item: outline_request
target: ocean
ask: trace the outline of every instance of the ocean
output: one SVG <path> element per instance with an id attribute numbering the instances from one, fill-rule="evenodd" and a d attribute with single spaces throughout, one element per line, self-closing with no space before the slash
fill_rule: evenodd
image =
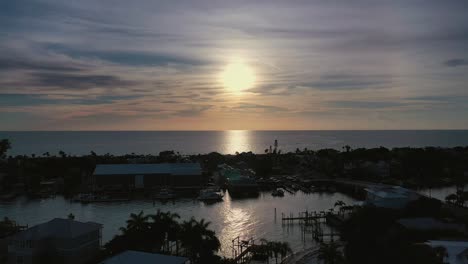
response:
<path id="1" fill-rule="evenodd" d="M 4 131 L 0 132 L 0 139 L 7 138 L 12 142 L 12 148 L 7 155 L 41 155 L 46 152 L 53 154 L 63 151 L 68 154 L 77 155 L 89 154 L 91 150 L 99 154 L 109 153 L 114 155 L 135 153 L 140 154 L 157 154 L 161 151 L 172 150 L 185 154 L 209 153 L 214 151 L 225 154 L 231 154 L 238 152 L 251 151 L 255 153 L 262 153 L 277 140 L 280 149 L 284 152 L 293 151 L 306 148 L 314 150 L 329 148 L 341 150 L 343 146 L 348 145 L 354 148 L 363 147 L 367 148 L 383 146 L 388 148 L 399 147 L 423 147 L 427 146 L 444 147 L 468 146 L 468 130 L 367 130 L 351 131 L 347 130 L 333 131 L 264 131 L 233 130 L 229 131 L 52 131 L 44 131 L 14 132 Z"/>

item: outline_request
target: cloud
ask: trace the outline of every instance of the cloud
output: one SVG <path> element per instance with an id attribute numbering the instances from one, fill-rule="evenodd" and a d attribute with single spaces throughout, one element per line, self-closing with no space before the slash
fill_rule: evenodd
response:
<path id="1" fill-rule="evenodd" d="M 301 84 L 299 85 L 302 86 L 309 87 L 314 89 L 325 90 L 346 90 L 367 89 L 371 88 L 373 89 L 386 88 L 391 86 L 392 80 L 391 76 L 381 75 L 369 75 L 363 74 L 359 75 L 343 74 L 326 74 L 321 76 L 319 80 Z"/>
<path id="2" fill-rule="evenodd" d="M 444 65 L 450 67 L 467 66 L 468 64 L 468 60 L 458 58 L 460 59 L 451 59 L 444 62 Z"/>
<path id="3" fill-rule="evenodd" d="M 277 118 L 296 119 L 297 124 L 308 124 L 305 113 L 311 113 L 316 120 L 324 120 L 339 127 L 342 123 L 333 121 L 338 114 L 344 119 L 355 113 L 403 109 L 414 116 L 416 106 L 427 111 L 425 117 L 417 112 L 422 121 L 437 127 L 439 123 L 430 121 L 433 114 L 453 102 L 453 120 L 462 119 L 459 114 L 466 98 L 467 76 L 427 66 L 439 62 L 439 67 L 460 67 L 468 64 L 465 55 L 468 44 L 468 6 L 462 1 L 429 1 L 424 4 L 399 0 L 384 3 L 366 0 L 347 1 L 339 3 L 316 0 L 306 1 L 177 1 L 141 0 L 135 5 L 123 0 L 109 2 L 95 1 L 26 0 L 0 3 L 0 50 L 0 105 L 2 109 L 30 114 L 17 114 L 22 128 L 26 128 L 32 114 L 38 119 L 66 124 L 71 128 L 100 126 L 102 120 L 113 120 L 112 128 L 119 128 L 119 121 L 130 127 L 139 127 L 138 122 L 150 130 L 152 122 L 143 122 L 138 116 L 156 120 L 163 119 L 168 129 L 182 126 L 173 123 L 187 116 L 196 124 L 206 118 L 213 129 L 223 129 L 220 124 L 235 124 L 268 117 L 275 127 L 281 125 Z M 222 88 L 217 76 L 227 64 L 236 59 L 244 61 L 257 73 L 256 87 L 237 95 Z M 365 116 L 352 121 L 357 126 L 368 123 Z M 0 131 L 4 123 L 13 119 L 0 117 Z M 454 98 L 438 95 L 442 86 L 444 93 Z M 444 62 L 442 58 L 454 58 Z"/>
<path id="4" fill-rule="evenodd" d="M 64 89 L 81 89 L 104 88 L 118 88 L 131 86 L 137 83 L 133 81 L 123 80 L 118 77 L 112 75 L 108 75 L 80 74 L 82 75 L 63 73 L 37 73 L 32 75 L 35 77 L 32 81 L 33 85 L 49 87 L 58 87 Z"/>
<path id="5" fill-rule="evenodd" d="M 174 113 L 168 115 L 170 116 L 187 117 L 196 117 L 200 115 L 213 107 L 212 105 L 194 105 L 184 109 L 175 111 Z"/>
<path id="6" fill-rule="evenodd" d="M 238 109 L 260 109 L 271 112 L 284 111 L 288 110 L 287 109 L 282 107 L 269 105 L 265 105 L 249 103 L 242 103 L 235 107 L 233 108 Z"/>
<path id="7" fill-rule="evenodd" d="M 76 59 L 83 59 L 100 60 L 118 64 L 133 66 L 164 66 L 173 64 L 191 66 L 201 65 L 207 63 L 207 61 L 189 57 L 185 57 L 181 55 L 176 55 L 152 52 L 137 51 L 117 50 L 110 51 L 86 49 L 76 49 L 68 47 L 64 45 L 52 44 L 45 45 L 47 50 L 66 55 Z"/>
<path id="8" fill-rule="evenodd" d="M 42 62 L 25 59 L 18 59 L 4 58 L 0 58 L 0 71 L 5 70 L 11 71 L 12 70 L 26 70 L 49 71 L 59 71 L 74 72 L 78 72 L 83 70 L 78 67 L 73 67 L 73 66 L 56 63 L 47 62 L 41 61 Z"/>
<path id="9" fill-rule="evenodd" d="M 375 109 L 392 108 L 405 106 L 408 105 L 402 102 L 380 101 L 357 101 L 343 100 L 341 101 L 328 101 L 327 104 L 333 107 L 343 108 L 364 109 Z"/>

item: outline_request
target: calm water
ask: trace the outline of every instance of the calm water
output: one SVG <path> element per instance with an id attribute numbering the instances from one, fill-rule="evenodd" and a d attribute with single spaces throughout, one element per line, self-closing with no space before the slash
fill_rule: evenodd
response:
<path id="1" fill-rule="evenodd" d="M 296 213 L 307 210 L 326 210 L 332 207 L 337 200 L 341 200 L 349 204 L 353 204 L 353 199 L 341 194 L 304 194 L 299 192 L 294 195 L 287 194 L 283 197 L 272 197 L 270 193 L 262 193 L 258 198 L 240 199 L 231 199 L 228 194 L 224 197 L 224 201 L 209 205 L 201 202 L 189 199 L 164 204 L 160 203 L 154 204 L 150 201 L 133 201 L 125 203 L 99 204 L 100 203 L 84 205 L 77 203 L 72 203 L 60 197 L 54 199 L 34 200 L 28 200 L 24 198 L 8 203 L 0 203 L 0 217 L 7 216 L 18 221 L 19 223 L 32 225 L 48 221 L 55 217 L 66 217 L 69 213 L 73 213 L 78 221 L 94 221 L 104 224 L 103 235 L 103 240 L 107 241 L 119 232 L 119 227 L 123 226 L 130 213 L 142 210 L 146 213 L 152 213 L 157 210 L 177 212 L 183 220 L 194 216 L 198 219 L 204 218 L 212 222 L 211 228 L 216 231 L 222 245 L 221 255 L 232 257 L 231 242 L 235 237 L 248 238 L 253 237 L 257 239 L 263 238 L 274 240 L 286 241 L 290 243 L 294 252 L 313 245 L 312 237 L 308 237 L 303 243 L 300 227 L 296 226 L 292 228 L 283 227 L 281 223 L 281 212 L 298 214 Z M 277 208 L 277 220 L 275 223 L 274 208 Z"/>
<path id="2" fill-rule="evenodd" d="M 266 148 L 273 144 L 276 138 L 279 142 L 279 148 L 285 151 L 293 151 L 297 148 L 319 149 L 326 148 L 340 149 L 347 144 L 353 147 L 375 147 L 384 146 L 389 148 L 410 146 L 415 147 L 433 146 L 450 147 L 468 145 L 468 130 L 402 130 L 398 131 L 148 131 L 70 132 L 0 132 L 0 138 L 7 138 L 11 140 L 13 147 L 10 151 L 9 155 L 26 154 L 41 154 L 45 152 L 56 153 L 61 150 L 67 153 L 76 155 L 87 154 L 92 150 L 99 154 L 109 153 L 114 154 L 126 154 L 134 152 L 140 154 L 156 154 L 164 150 L 174 150 L 184 154 L 195 154 L 216 151 L 224 154 L 246 151 L 252 151 L 256 153 L 263 153 Z"/>

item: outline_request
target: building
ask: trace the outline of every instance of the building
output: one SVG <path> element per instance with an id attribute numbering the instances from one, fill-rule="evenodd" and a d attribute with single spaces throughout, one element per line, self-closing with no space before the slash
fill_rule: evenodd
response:
<path id="1" fill-rule="evenodd" d="M 117 255 L 109 258 L 99 264 L 136 264 L 134 263 L 143 264 L 185 264 L 189 263 L 189 259 L 184 257 L 164 255 L 160 254 L 149 253 L 136 251 L 125 251 Z"/>
<path id="2" fill-rule="evenodd" d="M 95 186 L 99 189 L 138 189 L 151 188 L 159 186 L 170 186 L 175 188 L 194 187 L 200 187 L 202 179 L 202 171 L 199 163 L 163 163 L 159 164 L 100 164 L 96 166 L 93 176 Z"/>
<path id="3" fill-rule="evenodd" d="M 242 174 L 240 170 L 231 168 L 230 167 L 226 167 L 220 171 L 220 175 L 221 175 L 226 179 L 227 183 L 227 188 L 231 197 L 233 196 L 256 195 L 258 195 L 259 191 L 259 187 L 255 179 L 249 177 Z"/>
<path id="4" fill-rule="evenodd" d="M 20 232 L 8 238 L 8 263 L 13 264 L 26 264 L 43 263 L 45 258 L 49 259 L 51 258 L 58 259 L 60 263 L 71 264 L 79 264 L 86 263 L 98 254 L 101 244 L 101 233 L 102 225 L 94 222 L 81 222 L 68 219 L 56 218 L 48 222 L 34 226 L 26 230 Z"/>
<path id="5" fill-rule="evenodd" d="M 451 222 L 438 220 L 434 218 L 428 217 L 418 217 L 416 218 L 402 218 L 397 221 L 401 226 L 408 230 L 417 231 L 438 231 L 453 232 L 464 233 L 466 232 L 466 228 L 464 224 L 454 223 Z"/>
<path id="6" fill-rule="evenodd" d="M 453 264 L 468 264 L 468 241 L 451 241 L 435 240 L 431 240 L 426 243 L 433 248 L 445 248 L 446 255 L 444 259 L 444 263 Z"/>
<path id="7" fill-rule="evenodd" d="M 364 189 L 367 193 L 366 198 L 366 204 L 384 208 L 399 209 L 403 208 L 410 202 L 419 199 L 421 196 L 417 193 L 408 189 L 398 186 L 377 186 L 373 187 Z"/>

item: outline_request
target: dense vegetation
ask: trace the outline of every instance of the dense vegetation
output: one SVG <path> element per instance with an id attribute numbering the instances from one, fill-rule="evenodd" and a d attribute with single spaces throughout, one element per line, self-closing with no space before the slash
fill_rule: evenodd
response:
<path id="1" fill-rule="evenodd" d="M 0 146 L 0 174 L 4 174 L 1 180 L 0 185 L 4 190 L 24 190 L 32 195 L 40 190 L 40 181 L 57 180 L 59 187 L 59 192 L 66 195 L 85 190 L 89 184 L 89 178 L 96 164 L 117 163 L 149 163 L 172 162 L 200 162 L 206 174 L 206 180 L 219 165 L 225 163 L 239 168 L 250 169 L 255 172 L 256 177 L 263 178 L 268 178 L 273 176 L 298 175 L 303 178 L 346 178 L 380 182 L 411 187 L 431 187 L 456 184 L 462 186 L 468 182 L 468 147 L 442 148 L 429 147 L 425 148 L 400 148 L 388 149 L 383 147 L 370 149 L 359 148 L 354 150 L 347 146 L 343 147 L 342 151 L 331 149 L 324 149 L 315 151 L 306 149 L 302 150 L 298 149 L 294 152 L 282 153 L 277 147 L 266 149 L 264 154 L 255 154 L 251 152 L 237 153 L 233 155 L 223 155 L 216 152 L 205 154 L 183 156 L 173 151 L 164 151 L 156 155 L 143 155 L 131 154 L 116 156 L 109 154 L 99 155 L 92 151 L 89 155 L 77 156 L 70 155 L 63 151 L 56 154 L 48 153 L 12 156 L 7 156 L 7 151 L 11 147 L 9 140 L 1 140 Z M 460 202 L 462 196 L 451 197 L 449 201 Z"/>
<path id="2" fill-rule="evenodd" d="M 162 212 L 158 210 L 155 214 L 146 215 L 142 212 L 135 214 L 131 214 L 127 222 L 126 227 L 121 228 L 121 234 L 116 236 L 109 242 L 105 246 L 105 256 L 114 255 L 125 250 L 135 250 L 149 252 L 155 252 L 187 256 L 195 263 L 218 263 L 222 260 L 216 254 L 220 247 L 220 243 L 214 232 L 208 228 L 210 224 L 203 219 L 198 221 L 193 218 L 188 221 L 178 222 L 179 215 L 171 212 Z"/>
<path id="3" fill-rule="evenodd" d="M 423 243 L 429 240 L 435 240 L 448 237 L 465 239 L 465 234 L 451 230 L 447 231 L 439 230 L 416 230 L 406 229 L 399 225 L 397 220 L 403 218 L 429 217 L 437 219 L 445 219 L 453 217 L 449 210 L 444 209 L 441 202 L 434 199 L 422 198 L 413 202 L 409 203 L 405 209 L 399 210 L 371 207 L 364 207 L 357 210 L 354 213 L 342 228 L 342 239 L 346 241 L 345 254 L 348 263 L 352 264 L 355 263 L 363 264 L 368 263 L 405 263 L 412 264 L 417 263 L 442 264 L 445 253 L 442 250 L 434 249 Z M 462 225 L 463 220 L 459 219 Z"/>

